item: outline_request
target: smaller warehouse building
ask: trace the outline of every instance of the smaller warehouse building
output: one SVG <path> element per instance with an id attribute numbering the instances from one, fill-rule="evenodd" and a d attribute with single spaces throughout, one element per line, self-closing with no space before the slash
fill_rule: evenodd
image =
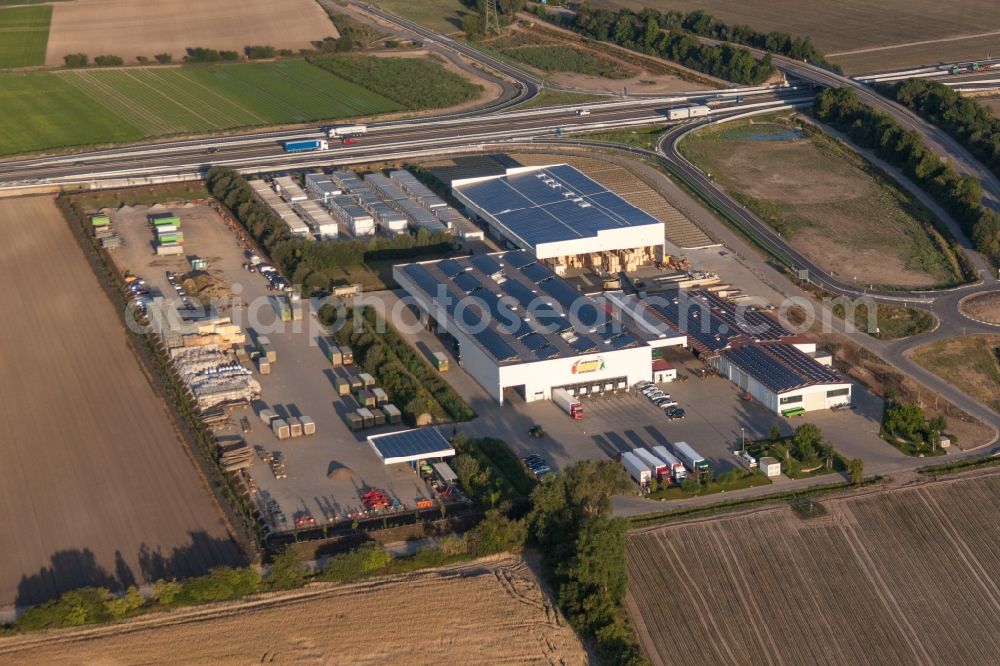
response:
<path id="1" fill-rule="evenodd" d="M 720 374 L 729 379 L 759 402 L 776 413 L 786 416 L 792 416 L 816 410 L 851 404 L 851 385 L 833 370 L 822 365 L 791 344 L 772 342 L 746 345 L 724 351 L 712 362 Z"/>
<path id="2" fill-rule="evenodd" d="M 426 460 L 441 460 L 455 455 L 454 449 L 437 428 L 427 427 L 384 434 L 367 436 L 368 443 L 385 465 L 404 463 L 413 463 Z"/>

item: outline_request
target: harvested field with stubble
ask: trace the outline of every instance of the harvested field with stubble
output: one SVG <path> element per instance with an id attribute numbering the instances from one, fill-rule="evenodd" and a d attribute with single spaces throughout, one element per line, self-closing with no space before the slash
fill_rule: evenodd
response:
<path id="1" fill-rule="evenodd" d="M 1000 608 L 1000 552 L 995 545 L 1000 536 L 1000 474 L 993 473 L 890 490 L 876 490 L 860 496 L 821 500 L 827 516 L 802 521 L 787 507 L 650 529 L 627 536 L 628 608 L 637 625 L 642 644 L 654 664 L 675 663 L 680 636 L 686 663 L 795 664 L 991 664 L 1000 648 L 1000 634 L 994 628 Z"/>
<path id="2" fill-rule="evenodd" d="M 140 54 L 149 57 L 161 53 L 170 53 L 176 61 L 183 57 L 188 47 L 205 47 L 220 50 L 233 50 L 242 54 L 245 46 L 264 45 L 295 50 L 312 48 L 312 42 L 339 36 L 324 10 L 313 0 L 283 0 L 280 4 L 263 0 L 217 0 L 213 2 L 199 2 L 195 0 L 158 0 L 154 2 L 137 2 L 133 0 L 75 0 L 55 3 L 45 61 L 48 65 L 61 65 L 66 54 L 83 53 L 92 56 L 107 54 L 119 55 L 128 62 Z"/>
<path id="3" fill-rule="evenodd" d="M 146 616 L 121 625 L 0 639 L 0 660 L 7 664 L 136 663 L 155 664 L 247 664 L 251 663 L 384 665 L 391 664 L 557 664 L 572 666 L 588 663 L 585 651 L 570 627 L 541 590 L 535 578 L 523 560 L 511 557 L 368 581 L 352 585 L 315 584 L 298 591 L 265 596 L 256 600 L 185 609 L 167 614 Z"/>
<path id="4" fill-rule="evenodd" d="M 17 231 L 7 234 L 0 266 L 0 299 L 7 313 L 0 350 L 0 460 L 0 504 L 7 537 L 0 555 L 0 606 L 41 602 L 77 586 L 96 585 L 117 588 L 163 577 L 202 574 L 211 566 L 244 563 L 244 555 L 232 539 L 220 510 L 178 435 L 161 397 L 156 393 L 129 346 L 120 317 L 101 288 L 73 234 L 50 196 L 0 200 L 0 228 Z"/>
<path id="5" fill-rule="evenodd" d="M 966 58 L 983 58 L 990 49 L 995 53 L 1000 46 L 1000 13 L 992 0 L 955 0 L 945 3 L 922 0 L 915 2 L 904 0 L 844 0 L 840 2 L 801 2 L 797 0 L 776 0 L 741 2 L 721 0 L 597 0 L 592 5 L 603 8 L 627 7 L 636 11 L 649 7 L 660 11 L 677 10 L 686 12 L 701 9 L 731 25 L 744 24 L 761 31 L 782 31 L 798 37 L 810 36 L 815 45 L 849 73 L 885 71 L 909 65 L 932 64 Z"/>

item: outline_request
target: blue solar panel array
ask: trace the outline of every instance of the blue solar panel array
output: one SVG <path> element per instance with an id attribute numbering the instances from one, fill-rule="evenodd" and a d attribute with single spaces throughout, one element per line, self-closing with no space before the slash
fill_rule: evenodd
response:
<path id="1" fill-rule="evenodd" d="M 781 392 L 807 385 L 811 382 L 798 375 L 769 354 L 759 345 L 749 345 L 724 352 L 725 358 L 751 375 L 774 392 Z"/>
<path id="2" fill-rule="evenodd" d="M 606 317 L 598 304 L 570 287 L 547 268 L 521 250 L 494 256 L 479 255 L 468 259 L 448 259 L 437 262 L 402 266 L 401 270 L 466 332 L 500 363 L 517 360 L 527 361 L 629 348 L 642 344 L 637 338 L 605 322 Z M 565 316 L 565 311 L 576 313 L 575 319 Z M 438 297 L 443 288 L 446 301 Z"/>
<path id="3" fill-rule="evenodd" d="M 419 428 L 371 438 L 371 442 L 383 459 L 433 455 L 448 451 L 452 447 L 442 434 L 435 428 Z"/>
<path id="4" fill-rule="evenodd" d="M 532 248 L 541 243 L 596 236 L 599 231 L 661 223 L 655 218 L 625 201 L 615 194 L 570 166 L 560 165 L 539 170 L 500 177 L 462 186 L 458 190 Z"/>

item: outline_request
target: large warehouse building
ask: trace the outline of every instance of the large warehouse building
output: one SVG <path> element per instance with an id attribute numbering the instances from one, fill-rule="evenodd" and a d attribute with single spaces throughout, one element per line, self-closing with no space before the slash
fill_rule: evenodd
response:
<path id="1" fill-rule="evenodd" d="M 560 273 L 567 267 L 585 267 L 611 273 L 634 270 L 639 265 L 663 260 L 665 225 L 569 165 L 560 165 L 510 168 L 504 175 L 471 178 L 451 181 L 453 194 L 470 211 L 484 220 L 490 227 L 494 235 L 544 261 Z"/>
<path id="2" fill-rule="evenodd" d="M 524 250 L 503 253 L 394 266 L 394 278 L 441 328 L 457 340 L 462 367 L 501 404 L 506 390 L 516 391 L 526 401 L 549 399 L 553 388 L 564 388 L 579 396 L 627 389 L 631 384 L 651 377 L 651 349 L 644 341 L 608 318 L 602 305 L 581 294 Z"/>

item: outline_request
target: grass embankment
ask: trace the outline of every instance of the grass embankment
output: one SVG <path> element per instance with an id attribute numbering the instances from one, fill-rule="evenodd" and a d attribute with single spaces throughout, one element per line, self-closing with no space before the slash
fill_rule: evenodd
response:
<path id="1" fill-rule="evenodd" d="M 462 20 L 464 16 L 471 14 L 478 15 L 478 11 L 460 0 L 421 0 L 417 2 L 410 0 L 375 0 L 373 4 L 393 14 L 410 20 L 444 34 L 453 34 L 462 32 Z"/>
<path id="2" fill-rule="evenodd" d="M 517 64 L 527 65 L 545 73 L 573 73 L 610 79 L 624 79 L 633 76 L 636 72 L 617 61 L 567 43 L 563 40 L 550 39 L 533 32 L 520 31 L 511 33 L 506 36 L 483 42 L 479 45 L 506 59 L 513 61 Z"/>
<path id="3" fill-rule="evenodd" d="M 596 101 L 609 101 L 611 98 L 607 96 L 595 95 L 556 90 L 546 88 L 541 90 L 537 96 L 517 107 L 519 109 L 539 108 L 562 105 L 573 105 Z"/>
<path id="4" fill-rule="evenodd" d="M 52 12 L 52 7 L 48 5 L 27 7 L 13 7 L 0 9 L 0 68 L 13 68 L 44 65 L 47 42 Z"/>
<path id="5" fill-rule="evenodd" d="M 655 150 L 661 136 L 665 130 L 663 127 L 640 127 L 632 129 L 624 129 L 608 132 L 587 133 L 574 138 L 583 140 L 614 143 L 641 148 L 648 150 Z"/>
<path id="6" fill-rule="evenodd" d="M 799 123 L 786 114 L 699 131 L 689 136 L 679 145 L 684 155 L 723 186 L 730 194 L 816 262 L 834 270 L 842 280 L 885 286 L 920 287 L 954 285 L 962 280 L 962 272 L 953 243 L 938 231 L 939 221 L 923 206 L 856 153 L 810 125 Z"/>
<path id="7" fill-rule="evenodd" d="M 192 202 L 210 197 L 203 181 L 198 181 L 132 188 L 121 190 L 103 190 L 73 194 L 73 200 L 85 210 L 97 210 L 103 208 L 118 208 L 122 206 L 131 206 L 150 205 L 174 201 Z"/>
<path id="8" fill-rule="evenodd" d="M 935 325 L 936 319 L 929 311 L 887 304 L 875 304 L 876 315 L 872 322 L 867 304 L 860 304 L 852 310 L 852 321 L 856 329 L 867 333 L 879 339 L 894 340 L 911 337 L 931 330 Z M 838 302 L 833 305 L 832 310 L 837 317 L 845 320 L 847 312 L 843 303 Z"/>
<path id="9" fill-rule="evenodd" d="M 654 500 L 668 500 L 685 499 L 762 486 L 769 485 L 773 482 L 759 471 L 751 471 L 739 469 L 724 473 L 720 477 L 702 485 L 695 484 L 687 486 L 681 485 L 662 487 L 650 493 L 647 498 Z"/>
<path id="10" fill-rule="evenodd" d="M 996 411 L 1000 411 L 1000 362 L 998 356 L 1000 345 L 1000 335 L 974 335 L 951 338 L 918 348 L 913 354 L 913 360 L 968 395 Z"/>

